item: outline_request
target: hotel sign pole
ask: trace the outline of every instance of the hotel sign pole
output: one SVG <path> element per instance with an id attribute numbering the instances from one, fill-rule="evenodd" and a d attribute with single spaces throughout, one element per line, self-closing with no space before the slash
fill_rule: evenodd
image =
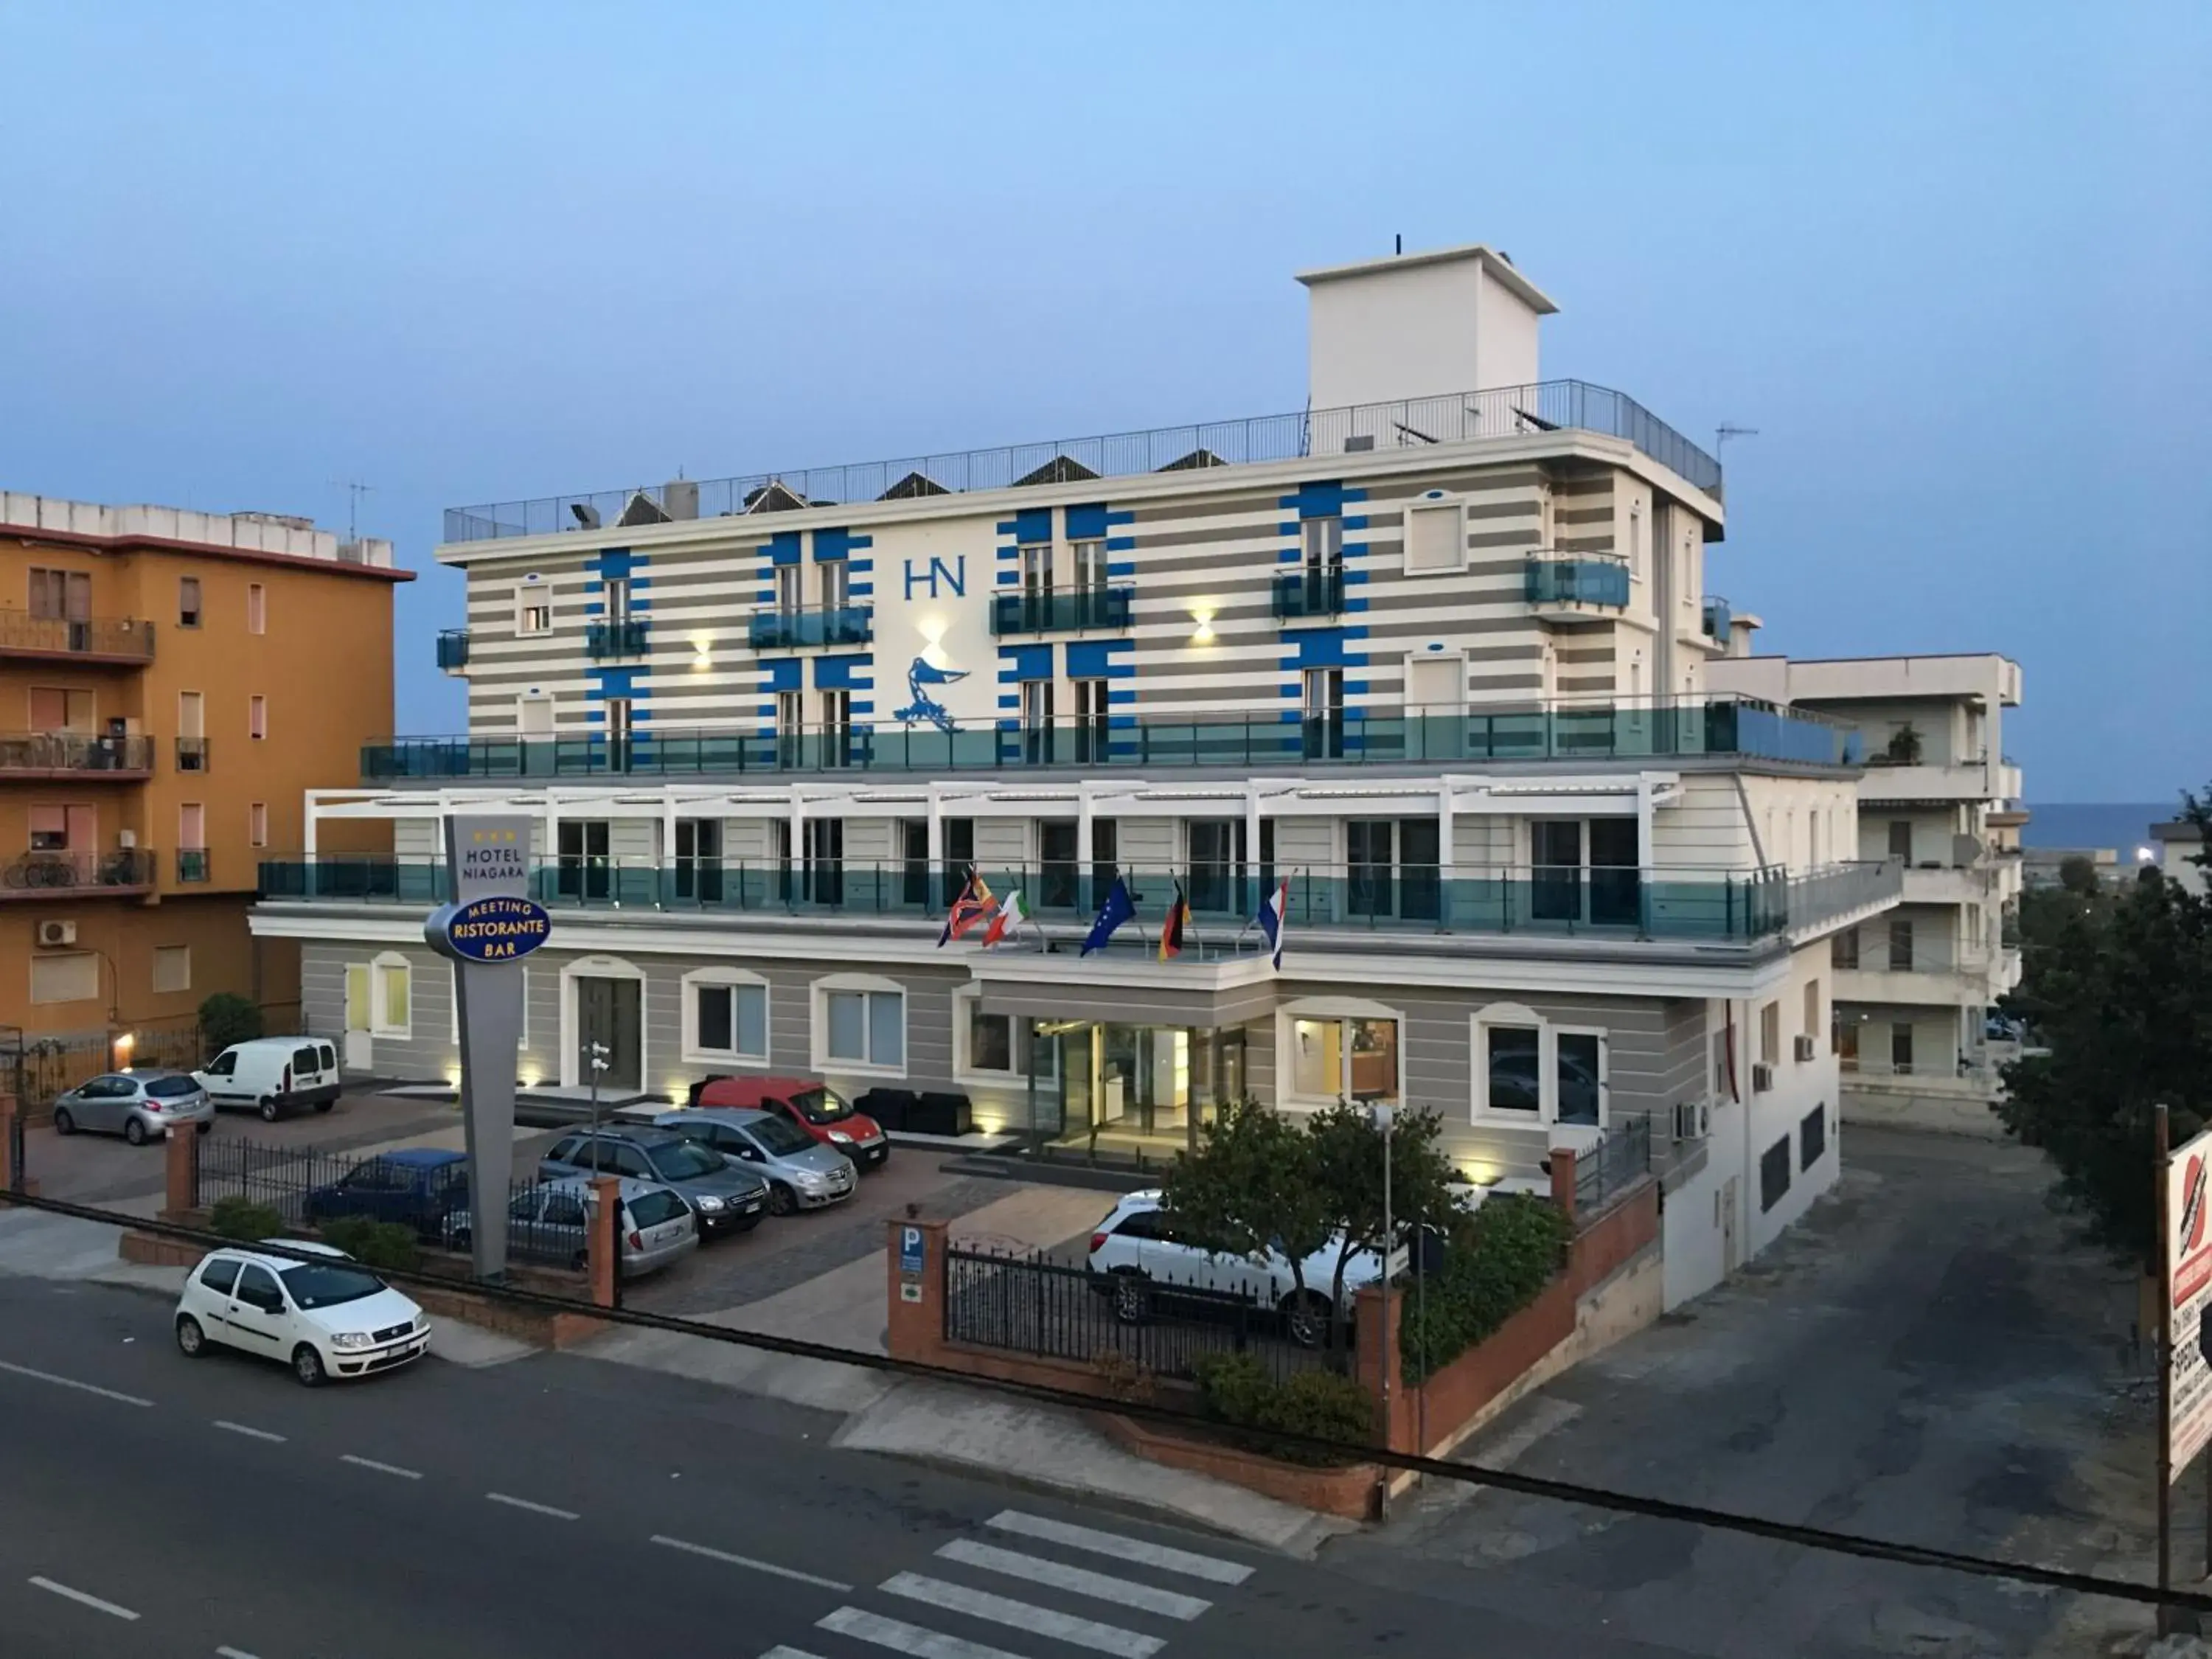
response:
<path id="1" fill-rule="evenodd" d="M 498 1279 L 506 1269 L 517 1074 L 523 1023 L 524 957 L 547 940 L 551 920 L 529 893 L 532 818 L 523 815 L 450 817 L 445 820 L 446 864 L 452 886 L 451 901 L 427 918 L 424 936 L 432 947 L 455 963 L 462 1108 L 469 1188 L 472 1272 L 478 1279 Z"/>

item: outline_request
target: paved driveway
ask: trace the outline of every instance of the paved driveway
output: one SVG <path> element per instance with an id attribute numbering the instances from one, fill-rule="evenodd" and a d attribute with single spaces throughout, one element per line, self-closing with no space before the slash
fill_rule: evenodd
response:
<path id="1" fill-rule="evenodd" d="M 2013 1146 L 1861 1129 L 1847 1133 L 1840 1189 L 1753 1270 L 1522 1401 L 1465 1455 L 1537 1474 L 1929 1546 L 2137 1575 L 2125 1554 L 2151 1489 L 2147 1411 L 2129 1350 L 2134 1278 L 2073 1237 L 2043 1198 L 2049 1177 L 2039 1156 Z M 1405 1583 L 1449 1582 L 1468 1601 L 1528 1613 L 1540 1607 L 1566 1629 L 1636 1636 L 1686 1653 L 1737 1656 L 1907 1653 L 1977 1656 L 2037 1652 L 2066 1609 L 2057 1599 L 1992 1581 L 1894 1567 L 1490 1491 L 1459 1489 L 1415 1498 L 1388 1533 L 1332 1546 L 1334 1564 Z"/>

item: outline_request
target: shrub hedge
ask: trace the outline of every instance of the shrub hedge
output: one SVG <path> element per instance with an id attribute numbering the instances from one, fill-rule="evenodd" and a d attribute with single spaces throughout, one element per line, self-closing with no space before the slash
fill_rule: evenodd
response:
<path id="1" fill-rule="evenodd" d="M 1260 1360 L 1250 1353 L 1226 1352 L 1202 1356 L 1193 1363 L 1202 1408 L 1207 1416 L 1237 1427 L 1297 1433 L 1339 1443 L 1346 1448 L 1340 1455 L 1255 1440 L 1251 1448 L 1285 1461 L 1320 1466 L 1339 1466 L 1357 1462 L 1376 1440 L 1376 1402 L 1353 1379 L 1326 1370 L 1303 1370 L 1278 1383 Z"/>
<path id="2" fill-rule="evenodd" d="M 345 1252 L 367 1267 L 402 1270 L 412 1269 L 419 1264 L 420 1248 L 413 1230 L 404 1224 L 378 1221 L 368 1217 L 352 1216 L 337 1218 L 322 1224 L 319 1230 L 324 1241 Z"/>
<path id="3" fill-rule="evenodd" d="M 282 1235 L 285 1225 L 282 1214 L 272 1206 L 258 1204 L 235 1194 L 217 1200 L 210 1209 L 210 1228 L 223 1237 L 245 1242 L 254 1242 Z"/>
<path id="4" fill-rule="evenodd" d="M 1569 1219 L 1550 1203 L 1533 1194 L 1495 1194 L 1458 1224 L 1422 1297 L 1405 1296 L 1401 1318 L 1401 1352 L 1405 1376 L 1413 1382 L 1432 1374 L 1497 1330 L 1509 1317 L 1530 1304 L 1560 1269 L 1573 1229 Z"/>

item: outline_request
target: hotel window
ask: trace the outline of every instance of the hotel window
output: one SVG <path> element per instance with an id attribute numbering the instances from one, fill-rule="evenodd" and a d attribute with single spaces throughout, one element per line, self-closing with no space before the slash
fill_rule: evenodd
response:
<path id="1" fill-rule="evenodd" d="M 1343 521 L 1339 516 L 1305 519 L 1302 523 L 1304 561 L 1309 578 L 1316 580 L 1341 574 L 1343 558 Z"/>
<path id="2" fill-rule="evenodd" d="M 550 632 L 552 628 L 552 609 L 550 592 L 535 586 L 526 586 L 516 590 L 516 631 L 518 635 L 540 635 Z"/>
<path id="3" fill-rule="evenodd" d="M 1033 1071 L 1041 1080 L 1056 1077 L 1057 1045 L 1050 1039 L 1035 1040 L 1029 1020 L 1018 1017 L 983 1012 L 980 997 L 965 997 L 964 1047 L 958 1069 L 963 1073 L 1028 1078 Z"/>
<path id="4" fill-rule="evenodd" d="M 605 620 L 611 626 L 617 627 L 629 620 L 631 607 L 630 585 L 628 578 L 617 577 L 605 579 L 603 585 L 603 598 Z"/>
<path id="5" fill-rule="evenodd" d="M 252 802 L 249 808 L 249 841 L 252 847 L 258 848 L 268 846 L 268 808 L 266 803 Z"/>
<path id="6" fill-rule="evenodd" d="M 1337 666 L 1304 670 L 1303 683 L 1304 756 L 1310 759 L 1340 759 L 1343 753 L 1344 724 L 1344 688 L 1342 670 Z"/>
<path id="7" fill-rule="evenodd" d="M 193 577 L 179 578 L 179 626 L 182 628 L 197 628 L 200 626 L 202 608 L 202 589 L 199 579 Z"/>
<path id="8" fill-rule="evenodd" d="M 1395 1100 L 1400 1097 L 1398 1023 L 1395 1018 L 1351 1017 L 1347 1018 L 1296 1018 L 1290 1022 L 1292 1094 L 1304 1099 Z"/>
<path id="9" fill-rule="evenodd" d="M 1050 763 L 1054 758 L 1054 681 L 1048 679 L 1026 680 L 1020 683 L 1020 710 L 1024 763 L 1031 764 Z"/>
<path id="10" fill-rule="evenodd" d="M 844 559 L 821 562 L 818 567 L 822 603 L 826 611 L 844 609 L 849 603 L 850 584 L 849 565 Z"/>
<path id="11" fill-rule="evenodd" d="M 265 696 L 252 695 L 249 700 L 249 737 L 256 741 L 267 738 L 267 709 Z"/>
<path id="12" fill-rule="evenodd" d="M 403 1039 L 411 1035 L 411 967 L 405 958 L 392 952 L 376 957 L 371 965 L 373 1034 L 379 1036 Z"/>
<path id="13" fill-rule="evenodd" d="M 1079 591 L 1091 591 L 1105 587 L 1108 581 L 1108 563 L 1104 542 L 1095 540 L 1074 542 L 1072 551 L 1075 586 Z"/>
<path id="14" fill-rule="evenodd" d="M 1602 1034 L 1597 1032 L 1557 1030 L 1554 1034 L 1554 1064 L 1555 1108 L 1553 1121 L 1567 1125 L 1601 1127 L 1604 1120 L 1606 1046 Z"/>
<path id="15" fill-rule="evenodd" d="M 1049 598 L 1054 589 L 1053 546 L 1050 542 L 1021 544 L 1019 550 L 1022 583 L 1024 596 L 1030 599 Z"/>
<path id="16" fill-rule="evenodd" d="M 804 568 L 799 563 L 793 562 L 775 567 L 775 605 L 779 613 L 788 616 L 799 612 L 804 607 Z"/>
<path id="17" fill-rule="evenodd" d="M 686 976 L 684 982 L 685 1012 L 684 1046 L 687 1056 L 707 1060 L 737 1059 L 765 1061 L 769 1056 L 769 987 L 764 983 L 731 970 L 710 969 Z"/>
<path id="18" fill-rule="evenodd" d="M 1077 751 L 1073 758 L 1078 764 L 1102 763 L 1107 757 L 1109 724 L 1108 682 L 1103 679 L 1078 679 L 1072 683 L 1076 722 L 1075 738 Z"/>
<path id="19" fill-rule="evenodd" d="M 794 745 L 804 734 L 803 695 L 798 690 L 783 690 L 775 694 L 775 720 L 778 736 Z"/>
<path id="20" fill-rule="evenodd" d="M 723 899 L 722 822 L 713 817 L 679 817 L 675 827 L 675 895 L 679 898 L 710 904 Z"/>
<path id="21" fill-rule="evenodd" d="M 851 724 L 851 692 L 846 689 L 829 689 L 820 692 L 823 732 L 821 763 L 826 766 L 843 766 L 850 763 Z"/>
<path id="22" fill-rule="evenodd" d="M 558 822 L 555 847 L 556 860 L 556 892 L 564 899 L 605 899 L 610 896 L 611 879 L 610 849 L 611 823 L 609 820 L 564 819 Z"/>
<path id="23" fill-rule="evenodd" d="M 1555 1026 L 1529 1010 L 1515 1005 L 1499 1005 L 1474 1018 L 1472 1052 L 1477 1058 L 1473 1115 L 1526 1124 L 1602 1129 L 1608 1119 L 1609 1084 L 1607 1035 L 1601 1029 Z M 1717 1046 L 1714 1056 L 1717 1092 L 1724 1058 Z"/>
<path id="24" fill-rule="evenodd" d="M 803 898 L 808 902 L 833 907 L 843 903 L 843 820 L 837 818 L 811 818 L 803 824 L 805 859 L 801 874 Z"/>
<path id="25" fill-rule="evenodd" d="M 264 635 L 266 630 L 266 591 L 264 584 L 249 582 L 246 592 L 246 628 L 250 635 Z"/>
<path id="26" fill-rule="evenodd" d="M 1434 921 L 1440 916 L 1440 830 L 1435 817 L 1401 819 L 1354 819 L 1346 822 L 1347 878 L 1346 895 L 1349 915 L 1362 918 L 1387 917 Z"/>
<path id="27" fill-rule="evenodd" d="M 905 1006 L 903 991 L 894 987 L 854 986 L 834 982 L 820 989 L 822 1046 L 818 1070 L 830 1066 L 854 1066 L 902 1073 L 905 1066 L 904 1042 Z"/>
<path id="28" fill-rule="evenodd" d="M 1539 1027 L 1512 1024 L 1480 1025 L 1482 1064 L 1487 1088 L 1483 1104 L 1489 1112 L 1525 1115 L 1532 1121 L 1541 1120 L 1542 1094 L 1540 1063 L 1541 1032 Z"/>

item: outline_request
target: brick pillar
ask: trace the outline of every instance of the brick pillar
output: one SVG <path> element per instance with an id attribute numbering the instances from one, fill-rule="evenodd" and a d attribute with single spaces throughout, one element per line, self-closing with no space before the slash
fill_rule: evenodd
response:
<path id="1" fill-rule="evenodd" d="M 611 1308 L 617 1306 L 620 1243 L 617 1231 L 620 1214 L 619 1178 L 602 1176 L 591 1181 L 593 1195 L 587 1245 L 587 1255 L 591 1298 L 595 1306 Z"/>
<path id="2" fill-rule="evenodd" d="M 1400 1335 L 1406 1292 L 1402 1287 L 1395 1288 L 1386 1300 L 1381 1287 L 1370 1285 L 1358 1291 L 1355 1304 L 1356 1332 L 1355 1376 L 1361 1385 L 1376 1401 L 1379 1425 L 1384 1379 L 1388 1377 L 1390 1420 L 1386 1444 L 1399 1451 L 1413 1451 L 1416 1422 L 1403 1377 Z"/>
<path id="3" fill-rule="evenodd" d="M 163 1220 L 183 1221 L 198 1206 L 199 1137 L 195 1126 L 180 1129 L 173 1127 L 167 1133 L 166 1146 L 165 1204 L 160 1216 Z"/>
<path id="4" fill-rule="evenodd" d="M 37 1195 L 38 1185 L 23 1167 L 19 1167 L 18 1154 L 24 1127 L 15 1096 L 0 1094 L 0 1194 L 19 1190 L 32 1197 Z"/>
<path id="5" fill-rule="evenodd" d="M 944 1340 L 947 1233 L 945 1221 L 893 1221 L 886 1223 L 887 1352 L 893 1357 L 920 1360 L 932 1359 Z M 918 1280 L 902 1272 L 902 1259 L 905 1230 L 911 1227 L 921 1234 L 922 1263 Z M 919 1288 L 919 1299 L 908 1299 L 908 1286 Z"/>
<path id="6" fill-rule="evenodd" d="M 1571 1221 L 1575 1219 L 1576 1176 L 1577 1154 L 1572 1148 L 1560 1147 L 1553 1149 L 1549 1155 L 1552 1199 L 1556 1206 Z"/>

